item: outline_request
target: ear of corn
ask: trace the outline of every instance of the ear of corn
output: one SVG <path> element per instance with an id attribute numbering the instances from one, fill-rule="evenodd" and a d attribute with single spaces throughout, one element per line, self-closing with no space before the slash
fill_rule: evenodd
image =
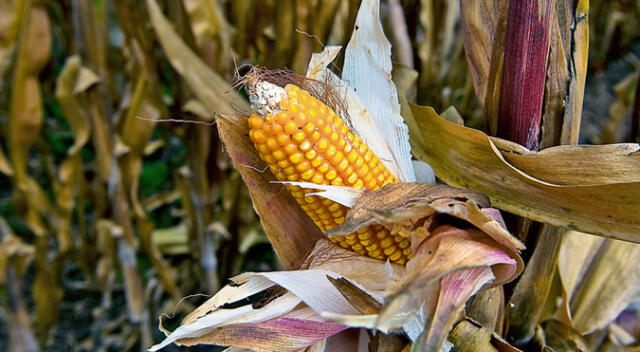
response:
<path id="1" fill-rule="evenodd" d="M 344 185 L 360 189 L 376 190 L 388 183 L 397 183 L 396 179 L 360 138 L 352 133 L 341 118 L 325 104 L 297 86 L 289 84 L 285 87 L 286 95 L 279 103 L 280 112 L 263 116 L 255 114 L 249 118 L 250 136 L 260 156 L 267 164 L 277 179 L 283 181 L 300 181 L 339 186 Z M 411 257 L 410 243 L 405 237 L 392 235 L 381 225 L 373 225 L 346 236 L 329 238 L 334 243 L 363 255 L 403 264 Z M 321 230 L 326 231 L 343 223 L 349 208 L 330 200 L 315 196 L 304 196 L 314 191 L 295 186 L 287 185 L 296 200 Z"/>

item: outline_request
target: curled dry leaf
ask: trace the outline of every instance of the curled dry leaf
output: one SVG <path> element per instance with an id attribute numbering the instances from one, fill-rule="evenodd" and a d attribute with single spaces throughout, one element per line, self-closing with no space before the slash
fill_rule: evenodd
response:
<path id="1" fill-rule="evenodd" d="M 559 257 L 559 272 L 562 283 L 565 304 L 562 308 L 560 316 L 566 319 L 565 323 L 584 335 L 588 334 L 605 327 L 620 315 L 640 293 L 640 273 L 637 268 L 637 264 L 640 259 L 640 246 L 634 244 L 600 238 L 586 234 L 572 231 L 565 233 Z M 609 302 L 603 305 L 599 302 Z"/>
<path id="2" fill-rule="evenodd" d="M 404 267 L 357 255 L 320 239 L 299 270 L 264 273 L 247 273 L 232 279 L 232 283 L 187 317 L 179 328 L 169 334 L 166 340 L 151 349 L 157 350 L 173 342 L 181 344 L 220 344 L 266 351 L 289 351 L 309 346 L 350 327 L 363 327 L 388 332 L 403 332 L 424 350 L 436 351 L 444 344 L 447 333 L 460 316 L 464 303 L 481 288 L 499 285 L 512 280 L 520 271 L 523 264 L 517 252 L 524 246 L 505 230 L 497 212 L 489 208 L 480 209 L 478 205 L 488 206 L 487 198 L 473 191 L 460 190 L 441 185 L 410 183 L 387 185 L 377 192 L 365 192 L 341 227 L 336 231 L 350 231 L 376 221 L 410 237 L 416 250 L 414 258 Z M 273 293 L 267 303 L 258 307 L 255 303 L 229 309 L 227 304 L 250 298 L 260 293 L 264 294 L 277 287 L 284 291 Z"/>
<path id="3" fill-rule="evenodd" d="M 593 146 L 561 146 L 549 148 L 540 152 L 532 152 L 521 146 L 501 139 L 489 137 L 480 131 L 458 125 L 442 119 L 432 108 L 412 105 L 411 109 L 417 130 L 412 132 L 413 152 L 418 158 L 427 162 L 433 167 L 438 177 L 453 186 L 476 190 L 489 196 L 495 206 L 524 217 L 558 226 L 567 227 L 602 236 L 640 243 L 640 213 L 636 211 L 640 205 L 640 144 L 620 144 Z"/>

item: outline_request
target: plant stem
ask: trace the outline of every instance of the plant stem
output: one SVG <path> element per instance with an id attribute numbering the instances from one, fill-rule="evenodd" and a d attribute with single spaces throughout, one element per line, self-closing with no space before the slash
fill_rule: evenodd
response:
<path id="1" fill-rule="evenodd" d="M 540 126 L 549 48 L 549 20 L 554 0 L 511 0 L 508 9 L 503 71 L 499 104 L 497 136 L 519 143 L 530 149 L 537 149 L 539 145 Z"/>

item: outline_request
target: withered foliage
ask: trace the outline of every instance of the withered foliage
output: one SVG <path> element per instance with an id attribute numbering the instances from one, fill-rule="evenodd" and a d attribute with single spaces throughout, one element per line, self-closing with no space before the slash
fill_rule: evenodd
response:
<path id="1" fill-rule="evenodd" d="M 233 167 L 226 153 L 240 155 L 250 144 L 224 149 L 221 138 L 239 140 L 210 126 L 218 116 L 222 125 L 250 110 L 243 93 L 234 89 L 236 68 L 245 65 L 284 70 L 266 78 L 276 84 L 295 83 L 308 89 L 339 112 L 347 112 L 340 99 L 322 82 L 303 78 L 309 57 L 325 45 L 345 45 L 352 31 L 360 1 L 320 0 L 236 0 L 58 1 L 0 0 L 0 351 L 120 351 L 145 349 L 161 338 L 155 318 L 164 312 L 175 312 L 176 322 L 199 303 L 198 298 L 180 299 L 195 292 L 214 294 L 229 277 L 243 272 L 299 267 L 314 244 L 285 237 L 270 238 L 277 252 L 283 242 L 297 251 L 273 254 L 264 232 L 298 231 L 313 226 L 301 210 L 284 209 L 284 213 L 299 216 L 295 221 L 285 218 L 259 222 L 254 210 L 268 212 L 270 203 L 252 200 L 243 182 L 268 182 L 274 179 L 259 159 L 244 160 Z M 638 152 L 626 146 L 590 147 L 593 157 L 576 167 L 572 152 L 584 152 L 580 146 L 557 153 L 566 173 L 549 176 L 548 170 L 560 166 L 541 163 L 540 155 L 439 119 L 443 132 L 413 140 L 415 156 L 430 162 L 443 182 L 484 192 L 496 206 L 533 219 L 613 238 L 605 239 L 545 225 L 525 241 L 529 247 L 524 275 L 510 286 L 484 291 L 471 302 L 447 339 L 461 351 L 515 351 L 514 344 L 526 350 L 636 351 L 640 334 L 638 246 L 614 238 L 638 242 L 637 218 L 631 203 L 637 195 Z M 437 113 L 409 105 L 409 101 L 434 107 L 437 112 L 456 106 L 441 116 L 494 134 L 501 107 L 511 92 L 501 91 L 508 0 L 382 1 L 382 17 L 397 60 L 415 71 L 398 66 L 394 74 L 403 105 L 412 133 L 434 123 Z M 549 54 L 543 95 L 541 148 L 579 142 L 601 143 L 637 142 L 640 111 L 638 82 L 640 5 L 633 1 L 556 1 L 549 10 Z M 381 334 L 374 344 L 378 350 L 394 350 L 407 343 Z M 347 283 L 332 279 L 350 297 L 359 297 L 365 312 L 367 297 Z M 622 167 L 615 170 L 601 170 L 609 161 L 596 156 L 604 152 L 614 154 Z M 618 194 L 617 209 L 600 209 L 598 199 Z M 277 184 L 260 189 L 262 198 L 285 190 Z M 253 304 L 257 307 L 281 297 L 279 291 Z M 578 169 L 592 177 L 587 187 L 574 173 Z M 310 240 L 323 236 L 317 229 L 308 231 Z M 487 198 L 474 193 L 471 197 L 483 205 Z M 459 153 L 467 145 L 477 153 Z M 566 207 L 566 199 L 583 207 Z M 452 149 L 451 159 L 439 158 Z M 265 78 L 259 69 L 254 77 Z"/>

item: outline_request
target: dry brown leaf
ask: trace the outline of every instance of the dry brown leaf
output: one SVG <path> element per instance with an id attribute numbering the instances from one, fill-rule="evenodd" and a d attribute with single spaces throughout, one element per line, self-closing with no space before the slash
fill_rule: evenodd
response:
<path id="1" fill-rule="evenodd" d="M 248 137 L 248 129 L 247 118 L 242 116 L 233 117 L 229 116 L 224 116 L 217 119 L 217 125 L 220 137 L 226 146 L 226 150 L 249 190 L 255 210 L 260 217 L 264 230 L 280 260 L 286 268 L 297 268 L 304 260 L 306 256 L 311 250 L 317 240 L 324 237 L 321 232 L 299 206 L 287 190 L 284 185 L 273 183 L 276 179 L 258 155 Z"/>
<path id="2" fill-rule="evenodd" d="M 636 144 L 621 144 L 597 146 L 564 146 L 554 147 L 538 153 L 528 151 L 519 145 L 495 138 L 491 138 L 479 131 L 454 124 L 439 117 L 432 108 L 412 105 L 411 109 L 417 128 L 412 134 L 413 151 L 416 156 L 432 165 L 438 177 L 453 186 L 476 190 L 489 196 L 494 206 L 531 219 L 555 225 L 578 229 L 598 235 L 640 243 L 640 214 L 636 211 L 640 205 L 640 146 Z"/>
<path id="3" fill-rule="evenodd" d="M 616 318 L 640 292 L 640 273 L 636 265 L 640 259 L 640 245 L 618 241 L 598 239 L 590 235 L 574 232 L 570 232 L 565 235 L 560 256 L 559 271 L 565 291 L 564 296 L 569 302 L 569 324 L 582 334 L 587 334 L 604 327 Z"/>
<path id="4" fill-rule="evenodd" d="M 209 110 L 210 114 L 235 114 L 238 110 L 245 112 L 249 110 L 246 101 L 234 92 L 230 84 L 226 82 L 217 74 L 210 69 L 184 42 L 178 35 L 164 16 L 155 0 L 147 0 L 147 5 L 150 15 L 151 22 L 167 56 L 173 66 L 187 82 L 192 90 L 200 100 Z"/>

